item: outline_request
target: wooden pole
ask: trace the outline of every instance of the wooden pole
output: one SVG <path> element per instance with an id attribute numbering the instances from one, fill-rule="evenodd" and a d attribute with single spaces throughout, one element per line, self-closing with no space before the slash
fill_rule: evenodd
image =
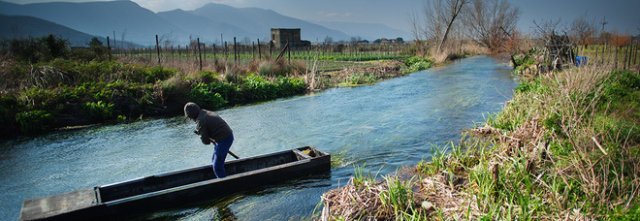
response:
<path id="1" fill-rule="evenodd" d="M 238 61 L 237 46 L 236 37 L 233 38 L 233 42 L 234 58 L 234 62 L 237 62 Z"/>
<path id="2" fill-rule="evenodd" d="M 107 41 L 108 57 L 111 62 L 112 58 L 111 49 L 109 36 L 106 37 Z"/>
<path id="3" fill-rule="evenodd" d="M 258 53 L 259 60 L 263 59 L 261 57 L 261 50 L 260 43 L 259 39 L 257 39 Z"/>
<path id="4" fill-rule="evenodd" d="M 160 54 L 160 50 L 158 36 L 156 33 L 155 37 L 156 41 L 156 45 L 157 57 L 158 65 L 161 65 Z"/>
<path id="5" fill-rule="evenodd" d="M 252 42 L 252 60 L 255 60 L 255 42 Z"/>
<path id="6" fill-rule="evenodd" d="M 200 42 L 198 37 L 197 39 L 197 48 L 199 56 L 199 70 L 202 71 L 202 56 Z"/>
<path id="7" fill-rule="evenodd" d="M 291 62 L 291 45 L 289 45 L 289 43 L 289 41 L 286 42 L 288 43 L 286 44 L 290 46 L 288 48 L 287 46 L 288 56 L 288 61 L 290 65 Z"/>

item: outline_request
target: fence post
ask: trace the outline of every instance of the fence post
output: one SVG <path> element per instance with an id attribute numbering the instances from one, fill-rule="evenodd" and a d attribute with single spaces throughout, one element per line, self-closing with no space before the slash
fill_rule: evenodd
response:
<path id="1" fill-rule="evenodd" d="M 234 62 L 236 62 L 237 64 L 238 59 L 237 50 L 237 46 L 236 37 L 234 37 L 233 40 L 233 46 L 234 58 Z"/>
<path id="2" fill-rule="evenodd" d="M 257 39 L 258 53 L 259 60 L 263 59 L 261 57 L 261 50 L 260 43 L 259 39 Z"/>
<path id="3" fill-rule="evenodd" d="M 158 65 L 161 65 L 160 54 L 160 50 L 158 36 L 156 33 L 155 37 L 156 41 L 156 45 L 157 57 Z"/>
<path id="4" fill-rule="evenodd" d="M 107 41 L 108 57 L 110 61 L 112 58 L 111 49 L 109 36 L 106 37 Z"/>
<path id="5" fill-rule="evenodd" d="M 199 56 L 199 70 L 202 71 L 202 56 L 200 42 L 198 37 L 197 39 L 197 48 Z"/>
<path id="6" fill-rule="evenodd" d="M 252 59 L 255 60 L 255 42 L 252 41 Z"/>
<path id="7" fill-rule="evenodd" d="M 289 43 L 289 41 L 286 42 L 288 43 L 286 44 L 290 46 L 288 48 L 287 46 L 288 56 L 288 61 L 290 65 L 291 62 L 291 45 L 289 45 Z"/>

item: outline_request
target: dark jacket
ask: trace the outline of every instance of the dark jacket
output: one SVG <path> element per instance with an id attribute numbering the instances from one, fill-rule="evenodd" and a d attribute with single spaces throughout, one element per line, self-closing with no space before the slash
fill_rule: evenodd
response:
<path id="1" fill-rule="evenodd" d="M 197 125 L 196 129 L 199 133 L 204 144 L 211 144 L 210 138 L 214 139 L 215 141 L 219 141 L 226 138 L 231 135 L 232 135 L 232 131 L 228 124 L 217 114 L 215 112 L 203 109 L 201 109 L 195 121 Z"/>

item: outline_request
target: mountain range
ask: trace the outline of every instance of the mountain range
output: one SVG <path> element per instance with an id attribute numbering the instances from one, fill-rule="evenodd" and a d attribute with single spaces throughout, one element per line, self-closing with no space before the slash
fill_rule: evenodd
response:
<path id="1" fill-rule="evenodd" d="M 38 18 L 26 16 L 10 16 L 0 15 L 0 39 L 9 39 L 45 36 L 51 34 L 58 36 L 64 36 L 72 46 L 85 46 L 94 36 L 51 22 Z"/>
<path id="2" fill-rule="evenodd" d="M 375 33 L 384 33 L 392 35 L 378 37 L 399 37 L 403 32 L 378 24 L 328 23 L 318 24 L 283 15 L 271 10 L 256 8 L 237 8 L 220 4 L 210 3 L 192 11 L 178 10 L 155 13 L 128 0 L 120 1 L 86 2 L 79 3 L 67 2 L 54 2 L 27 4 L 17 4 L 0 1 L 0 14 L 7 15 L 2 17 L 2 23 L 9 23 L 0 27 L 0 32 L 10 32 L 23 25 L 32 23 L 38 19 L 38 25 L 33 30 L 16 33 L 10 35 L 38 34 L 47 32 L 60 33 L 67 38 L 86 39 L 86 36 L 80 37 L 79 33 L 97 36 L 109 36 L 114 37 L 119 41 L 128 41 L 142 45 L 155 45 L 155 34 L 159 35 L 162 41 L 180 44 L 187 44 L 191 39 L 200 38 L 202 42 L 219 43 L 221 35 L 226 42 L 235 37 L 240 41 L 270 40 L 270 28 L 301 28 L 301 36 L 303 40 L 316 41 L 322 41 L 327 37 L 331 37 L 334 41 L 349 40 L 353 35 L 372 40 L 376 38 Z M 70 29 L 63 32 L 58 31 L 62 28 Z M 7 30 L 7 26 L 13 27 Z"/>

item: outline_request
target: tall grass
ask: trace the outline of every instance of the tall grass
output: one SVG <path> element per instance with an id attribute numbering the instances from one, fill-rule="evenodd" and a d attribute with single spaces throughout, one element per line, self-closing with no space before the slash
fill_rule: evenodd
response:
<path id="1" fill-rule="evenodd" d="M 431 160 L 418 163 L 414 178 L 407 180 L 396 180 L 388 178 L 369 189 L 380 189 L 381 207 L 363 211 L 369 216 L 381 219 L 409 220 L 430 218 L 441 219 L 522 220 L 587 220 L 592 219 L 615 220 L 635 220 L 640 218 L 640 103 L 640 76 L 633 72 L 613 70 L 611 66 L 596 65 L 547 73 L 529 78 L 524 77 L 513 98 L 500 113 L 490 116 L 483 127 L 472 130 L 457 143 L 437 149 Z M 332 206 L 333 215 L 337 216 L 346 209 L 335 209 L 340 206 L 349 207 L 354 204 L 330 204 L 341 197 L 330 190 L 330 198 L 324 198 L 326 206 Z M 415 203 L 405 203 L 411 194 Z M 417 206 L 419 202 L 433 207 Z"/>

